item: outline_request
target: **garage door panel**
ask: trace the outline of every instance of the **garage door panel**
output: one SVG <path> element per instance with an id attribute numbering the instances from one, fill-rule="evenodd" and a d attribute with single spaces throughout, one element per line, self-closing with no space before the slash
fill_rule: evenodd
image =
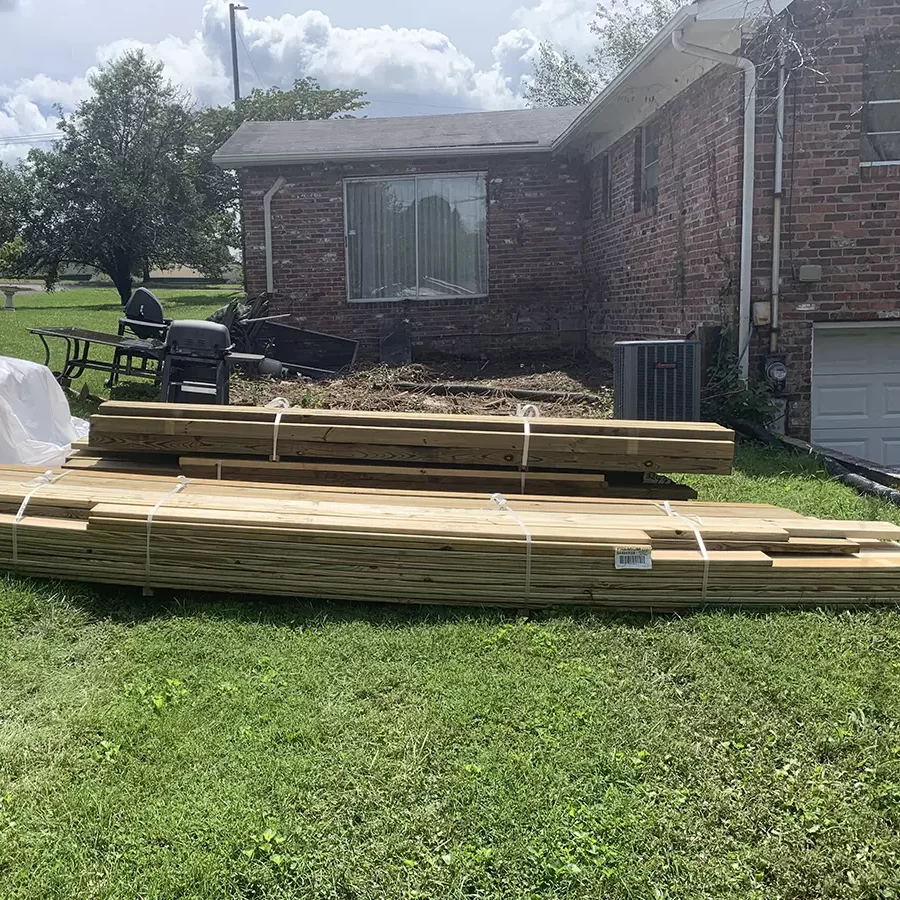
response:
<path id="1" fill-rule="evenodd" d="M 882 443 L 882 451 L 881 462 L 885 465 L 895 467 L 900 467 L 900 436 L 886 439 Z"/>
<path id="2" fill-rule="evenodd" d="M 815 328 L 814 335 L 811 405 L 811 437 L 814 443 L 891 466 L 900 466 L 900 327 L 885 326 L 860 328 Z"/>
<path id="3" fill-rule="evenodd" d="M 885 384 L 885 390 L 884 415 L 891 416 L 900 418 L 900 379 L 895 383 L 891 383 Z"/>
<path id="4" fill-rule="evenodd" d="M 864 384 L 855 385 L 847 384 L 844 376 L 837 376 L 837 383 L 823 384 L 817 388 L 814 398 L 814 408 L 817 418 L 821 420 L 848 419 L 856 418 L 864 421 L 869 417 L 868 386 Z"/>
<path id="5" fill-rule="evenodd" d="M 877 449 L 874 445 L 870 448 L 870 442 L 863 437 L 851 437 L 844 431 L 817 430 L 812 433 L 811 437 L 814 444 L 847 454 L 870 460 L 873 449 Z"/>
<path id="6" fill-rule="evenodd" d="M 898 359 L 900 359 L 900 328 L 883 328 L 845 329 L 816 329 L 813 375 L 873 373 L 891 374 L 897 372 Z"/>

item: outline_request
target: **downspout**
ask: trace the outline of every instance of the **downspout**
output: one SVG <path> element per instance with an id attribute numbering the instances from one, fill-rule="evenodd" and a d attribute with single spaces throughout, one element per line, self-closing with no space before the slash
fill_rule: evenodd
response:
<path id="1" fill-rule="evenodd" d="M 756 66 L 750 59 L 732 55 L 713 49 L 687 43 L 683 39 L 683 30 L 679 29 L 672 34 L 672 44 L 677 51 L 741 69 L 744 76 L 743 173 L 741 232 L 740 283 L 738 337 L 739 364 L 742 377 L 747 380 L 749 374 L 749 355 L 751 304 L 755 163 L 756 107 Z"/>
<path id="2" fill-rule="evenodd" d="M 771 297 L 769 353 L 777 352 L 780 332 L 780 281 L 783 190 L 783 168 L 785 105 L 785 55 L 782 50 L 779 62 L 777 88 L 777 97 L 775 131 L 775 151 L 774 170 Z"/>
<path id="3" fill-rule="evenodd" d="M 273 197 L 281 188 L 285 184 L 286 180 L 283 176 L 279 176 L 263 197 L 265 249 L 266 273 L 266 290 L 269 297 L 273 294 L 274 285 L 272 239 L 271 226 L 271 202 Z"/>

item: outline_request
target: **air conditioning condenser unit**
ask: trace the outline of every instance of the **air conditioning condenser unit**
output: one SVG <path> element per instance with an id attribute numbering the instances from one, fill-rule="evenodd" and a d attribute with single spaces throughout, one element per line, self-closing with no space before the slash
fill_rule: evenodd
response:
<path id="1" fill-rule="evenodd" d="M 646 420 L 677 421 L 695 421 L 700 419 L 700 342 L 693 340 L 658 340 L 654 341 L 621 341 L 614 344 L 614 405 L 616 418 Z"/>

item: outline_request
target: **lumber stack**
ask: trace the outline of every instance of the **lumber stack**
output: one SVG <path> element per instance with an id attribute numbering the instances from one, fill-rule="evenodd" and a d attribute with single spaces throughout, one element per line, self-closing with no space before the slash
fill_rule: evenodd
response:
<path id="1" fill-rule="evenodd" d="M 0 568 L 26 574 L 151 587 L 357 600 L 532 607 L 567 604 L 620 609 L 681 609 L 699 605 L 746 606 L 852 604 L 900 601 L 900 527 L 890 523 L 821 520 L 765 505 L 580 498 L 508 497 L 491 502 L 486 495 L 405 490 L 381 491 L 202 480 L 70 470 L 50 484 L 39 480 L 40 469 L 0 466 Z M 28 504 L 17 524 L 15 515 L 28 495 Z M 631 568 L 638 559 L 651 568 Z"/>
<path id="2" fill-rule="evenodd" d="M 132 459 L 135 468 L 162 473 L 158 467 L 165 462 L 191 477 L 329 484 L 364 487 L 399 487 L 421 482 L 445 490 L 521 491 L 523 473 L 527 493 L 578 495 L 604 493 L 612 486 L 617 494 L 679 496 L 677 488 L 667 493 L 665 484 L 644 484 L 643 475 L 667 472 L 729 474 L 734 454 L 734 432 L 712 423 L 549 418 L 520 419 L 516 417 L 293 409 L 281 411 L 263 407 L 220 407 L 176 404 L 107 402 L 93 418 L 87 447 L 77 449 L 71 467 L 124 471 Z"/>

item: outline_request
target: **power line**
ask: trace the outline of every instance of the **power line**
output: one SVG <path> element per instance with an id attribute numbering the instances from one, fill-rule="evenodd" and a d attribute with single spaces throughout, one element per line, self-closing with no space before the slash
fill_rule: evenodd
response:
<path id="1" fill-rule="evenodd" d="M 247 47 L 240 29 L 236 25 L 235 27 L 238 37 L 253 71 L 259 84 L 261 89 L 265 91 L 265 86 L 257 70 Z"/>
<path id="2" fill-rule="evenodd" d="M 62 136 L 60 132 L 46 132 L 42 133 L 28 134 L 24 135 L 0 136 L 0 144 L 8 145 L 13 144 L 45 143 L 54 141 L 58 139 Z"/>

